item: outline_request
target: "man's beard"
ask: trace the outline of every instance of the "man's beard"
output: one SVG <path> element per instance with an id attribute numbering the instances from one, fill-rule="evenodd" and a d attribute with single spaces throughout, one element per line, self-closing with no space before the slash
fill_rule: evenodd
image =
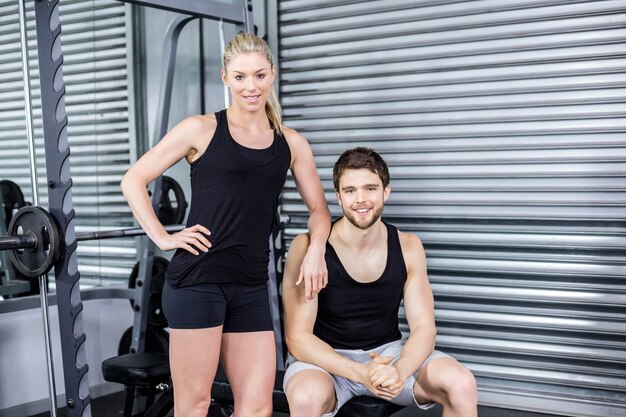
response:
<path id="1" fill-rule="evenodd" d="M 344 211 L 344 215 L 348 220 L 351 224 L 360 229 L 365 230 L 372 226 L 381 216 L 383 210 L 383 206 L 381 206 L 373 209 L 373 213 L 370 220 L 365 223 L 359 223 L 358 218 L 353 212 L 352 210 Z"/>

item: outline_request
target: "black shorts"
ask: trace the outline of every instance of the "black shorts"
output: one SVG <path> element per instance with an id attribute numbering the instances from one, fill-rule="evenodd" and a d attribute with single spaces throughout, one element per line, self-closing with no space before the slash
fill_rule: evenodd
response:
<path id="1" fill-rule="evenodd" d="M 256 286 L 246 286 L 235 284 L 202 283 L 184 287 L 173 288 L 166 280 L 163 289 L 162 300 L 163 312 L 171 329 L 196 329 L 216 327 L 223 325 L 223 332 L 245 332 L 268 331 L 273 330 L 268 294 L 268 284 L 264 283 Z"/>

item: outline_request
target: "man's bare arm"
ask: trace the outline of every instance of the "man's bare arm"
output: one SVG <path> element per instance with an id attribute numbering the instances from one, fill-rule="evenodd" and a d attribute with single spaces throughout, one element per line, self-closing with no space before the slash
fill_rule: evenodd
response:
<path id="1" fill-rule="evenodd" d="M 419 367 L 434 349 L 436 330 L 434 316 L 434 300 L 427 276 L 426 258 L 422 244 L 417 236 L 412 234 L 400 233 L 403 254 L 407 267 L 407 279 L 404 289 L 404 308 L 411 333 L 402 349 L 400 357 L 394 364 L 397 374 L 390 379 L 388 369 L 379 366 L 379 372 L 374 371 L 370 376 L 372 383 L 397 394 L 404 383 Z"/>
<path id="2" fill-rule="evenodd" d="M 365 385 L 376 394 L 380 393 L 369 382 L 368 364 L 362 364 L 348 359 L 336 353 L 332 347 L 313 334 L 313 330 L 317 314 L 318 304 L 318 297 L 309 301 L 305 301 L 305 289 L 301 286 L 296 286 L 302 261 L 306 253 L 309 242 L 309 235 L 299 235 L 292 243 L 287 257 L 284 274 L 282 292 L 285 316 L 286 341 L 289 351 L 296 359 L 321 367 L 331 374 L 341 376 Z M 378 362 L 383 363 L 383 359 L 379 357 Z"/>

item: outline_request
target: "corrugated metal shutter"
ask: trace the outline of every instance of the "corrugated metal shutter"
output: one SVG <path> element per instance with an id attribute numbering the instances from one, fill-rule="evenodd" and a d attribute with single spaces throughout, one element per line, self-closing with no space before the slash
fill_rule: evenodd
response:
<path id="1" fill-rule="evenodd" d="M 130 164 L 129 115 L 125 5 L 119 1 L 107 0 L 61 0 L 59 7 L 62 30 L 62 45 L 64 60 L 65 101 L 69 124 L 68 133 L 71 149 L 71 172 L 73 179 L 73 200 L 76 213 L 76 231 L 83 231 L 133 226 L 132 217 L 119 188 L 119 180 Z M 18 5 L 17 0 L 0 0 L 0 118 L 0 178 L 10 179 L 20 185 L 28 201 L 32 201 L 25 122 Z M 131 238 L 81 242 L 78 250 L 82 284 L 100 283 L 101 278 L 126 279 L 135 258 L 135 240 Z M 47 193 L 39 85 L 34 12 L 33 2 L 27 2 L 32 94 L 33 98 L 35 135 L 37 145 L 39 186 L 42 196 L 41 205 L 47 208 Z"/>
<path id="2" fill-rule="evenodd" d="M 463 361 L 478 377 L 481 403 L 575 416 L 626 416 L 626 302 L 625 231 L 626 181 L 626 1 L 407 1 L 285 1 L 278 1 L 281 100 L 287 125 L 303 133 L 312 145 L 329 201 L 335 201 L 331 178 L 332 165 L 342 150 L 359 145 L 375 147 L 388 160 L 392 176 L 392 193 L 385 211 L 385 219 L 423 238 L 429 261 L 429 277 L 436 297 L 437 347 Z M 293 218 L 286 238 L 306 229 L 306 211 L 291 179 L 284 193 L 282 210 Z M 341 213 L 333 202 L 333 216 Z"/>

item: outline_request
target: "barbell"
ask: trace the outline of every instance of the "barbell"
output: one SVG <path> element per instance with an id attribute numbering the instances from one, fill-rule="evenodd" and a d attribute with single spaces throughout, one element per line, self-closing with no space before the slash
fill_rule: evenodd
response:
<path id="1" fill-rule="evenodd" d="M 38 206 L 25 206 L 23 195 L 18 185 L 6 179 L 0 182 L 5 219 L 10 220 L 7 229 L 9 235 L 0 237 L 0 250 L 11 250 L 10 257 L 15 269 L 27 277 L 38 277 L 48 272 L 58 260 L 61 249 L 61 235 L 60 228 L 53 217 L 44 209 Z M 178 224 L 183 221 L 187 206 L 182 187 L 172 178 L 167 176 L 162 176 L 163 181 L 161 197 L 158 206 L 157 216 L 168 232 L 176 232 L 182 230 L 185 226 Z M 80 232 L 75 235 L 76 241 L 94 240 L 145 235 L 141 227 L 108 231 Z M 20 208 L 16 213 L 12 214 L 13 208 Z"/>
<path id="2" fill-rule="evenodd" d="M 61 233 L 60 228 L 53 216 L 44 209 L 37 206 L 24 206 L 13 215 L 8 228 L 8 236 L 0 236 L 0 250 L 11 250 L 10 257 L 13 264 L 17 270 L 27 277 L 36 277 L 47 273 L 54 265 L 59 257 L 61 249 Z M 140 228 L 129 228 L 116 230 L 85 232 L 79 232 L 75 234 L 76 241 L 94 240 L 145 235 L 145 231 Z M 177 232 L 185 228 L 183 224 L 165 226 L 165 230 L 169 232 Z"/>

